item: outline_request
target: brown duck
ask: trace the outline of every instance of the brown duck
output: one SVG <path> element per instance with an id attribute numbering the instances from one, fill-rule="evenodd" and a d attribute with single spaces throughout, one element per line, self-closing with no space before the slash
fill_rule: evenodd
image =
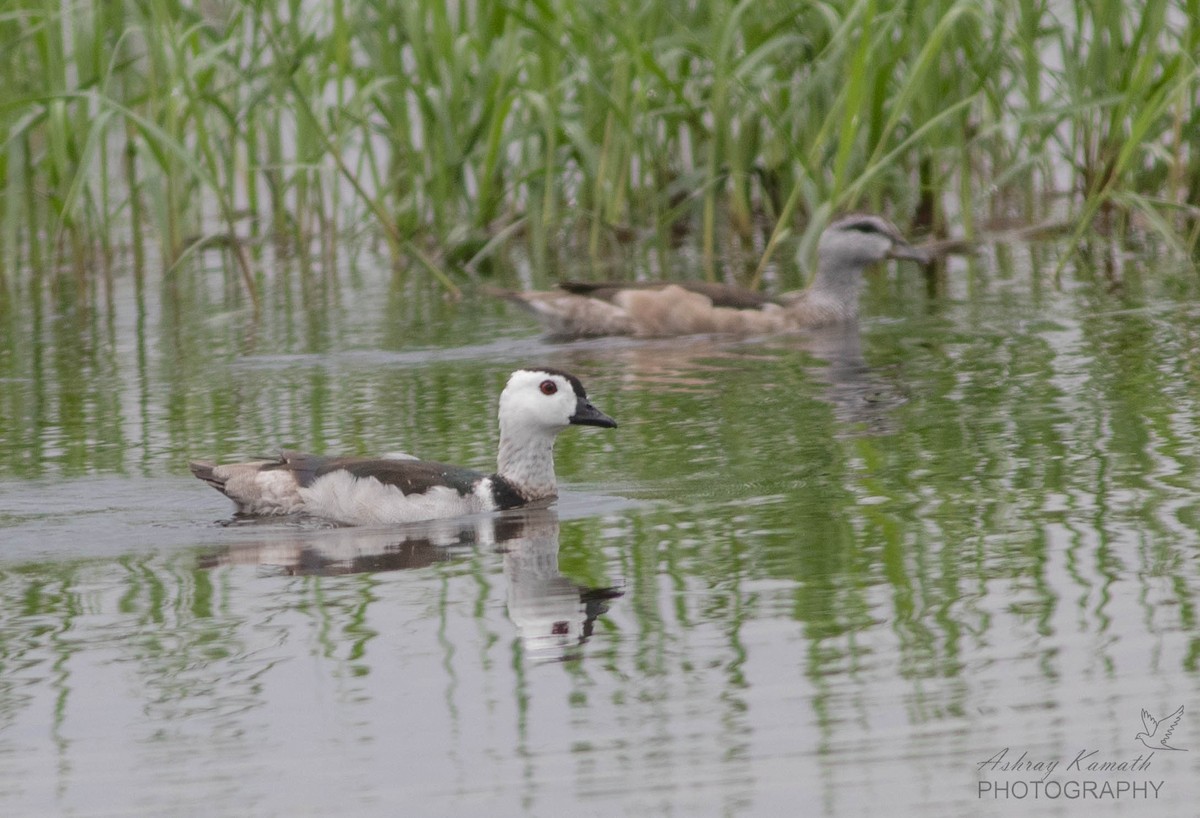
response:
<path id="1" fill-rule="evenodd" d="M 864 271 L 870 265 L 889 258 L 914 260 L 925 265 L 930 260 L 925 252 L 909 244 L 892 223 L 877 215 L 853 215 L 834 221 L 822 232 L 818 245 L 819 265 L 813 281 L 807 288 L 772 297 L 737 286 L 707 282 L 561 283 L 555 291 L 505 292 L 501 295 L 534 312 L 554 336 L 587 337 L 618 335 L 641 337 L 667 337 L 709 333 L 756 334 L 791 332 L 853 322 L 857 318 Z"/>

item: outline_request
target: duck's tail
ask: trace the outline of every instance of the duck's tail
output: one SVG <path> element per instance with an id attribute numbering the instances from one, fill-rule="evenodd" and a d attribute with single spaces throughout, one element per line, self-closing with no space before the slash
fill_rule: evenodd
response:
<path id="1" fill-rule="evenodd" d="M 215 464 L 209 461 L 194 461 L 188 464 L 193 474 L 234 502 L 240 513 L 259 515 L 291 514 L 301 510 L 303 503 L 300 493 L 300 481 L 295 470 L 291 467 L 290 458 L 285 454 L 276 459 L 232 464 Z"/>
<path id="2" fill-rule="evenodd" d="M 490 288 L 488 292 L 511 302 L 534 314 L 547 329 L 552 337 L 570 338 L 633 334 L 633 327 L 626 312 L 620 307 L 592 297 L 577 295 L 562 290 L 517 292 Z"/>
<path id="3" fill-rule="evenodd" d="M 189 467 L 194 476 L 203 481 L 215 489 L 226 495 L 226 479 L 215 475 L 216 464 L 210 461 L 190 461 Z"/>
<path id="4" fill-rule="evenodd" d="M 522 292 L 486 285 L 480 286 L 480 292 L 487 296 L 504 300 L 522 307 L 531 311 L 536 312 L 530 302 Z"/>

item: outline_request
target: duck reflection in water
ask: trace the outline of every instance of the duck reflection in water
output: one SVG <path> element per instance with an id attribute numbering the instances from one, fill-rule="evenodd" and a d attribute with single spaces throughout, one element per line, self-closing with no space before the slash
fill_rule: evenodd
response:
<path id="1" fill-rule="evenodd" d="M 462 558 L 479 549 L 501 552 L 507 587 L 507 610 L 528 656 L 541 661 L 579 658 L 578 648 L 592 635 L 595 619 L 607 612 L 610 601 L 623 595 L 619 587 L 590 587 L 578 585 L 558 570 L 559 520 L 555 509 L 527 508 L 493 515 L 431 521 L 388 530 L 353 528 L 298 529 L 281 533 L 277 524 L 268 536 L 252 541 L 243 541 L 203 555 L 198 564 L 204 569 L 247 564 L 289 576 L 325 576 L 425 568 L 439 562 Z"/>
<path id="2" fill-rule="evenodd" d="M 628 387 L 649 393 L 680 392 L 698 394 L 727 389 L 730 370 L 773 369 L 781 362 L 793 362 L 817 388 L 812 394 L 830 406 L 839 423 L 838 436 L 891 433 L 894 425 L 893 411 L 908 401 L 909 391 L 899 366 L 874 366 L 864 355 L 862 336 L 856 323 L 831 327 L 803 335 L 734 339 L 711 336 L 692 336 L 669 340 L 607 339 L 566 342 L 559 354 L 575 363 L 603 354 Z"/>

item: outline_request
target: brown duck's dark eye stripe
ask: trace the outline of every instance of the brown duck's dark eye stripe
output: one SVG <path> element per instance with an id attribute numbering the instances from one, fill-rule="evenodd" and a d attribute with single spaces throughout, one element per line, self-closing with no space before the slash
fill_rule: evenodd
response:
<path id="1" fill-rule="evenodd" d="M 865 220 L 848 223 L 843 225 L 843 229 L 852 230 L 865 233 L 871 233 L 880 234 L 884 232 L 876 222 Z"/>
<path id="2" fill-rule="evenodd" d="M 888 239 L 897 244 L 907 244 L 907 242 L 899 232 L 897 228 L 885 219 L 879 217 L 864 215 L 856 216 L 852 215 L 843 218 L 831 224 L 830 227 L 842 231 L 853 231 L 873 235 L 878 235 Z"/>

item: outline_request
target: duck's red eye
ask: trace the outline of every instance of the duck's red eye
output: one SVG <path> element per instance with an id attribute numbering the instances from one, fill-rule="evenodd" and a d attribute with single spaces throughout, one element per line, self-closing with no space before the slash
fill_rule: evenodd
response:
<path id="1" fill-rule="evenodd" d="M 551 380 L 546 380 L 540 383 L 540 391 L 546 395 L 554 395 L 558 390 L 557 384 Z"/>

